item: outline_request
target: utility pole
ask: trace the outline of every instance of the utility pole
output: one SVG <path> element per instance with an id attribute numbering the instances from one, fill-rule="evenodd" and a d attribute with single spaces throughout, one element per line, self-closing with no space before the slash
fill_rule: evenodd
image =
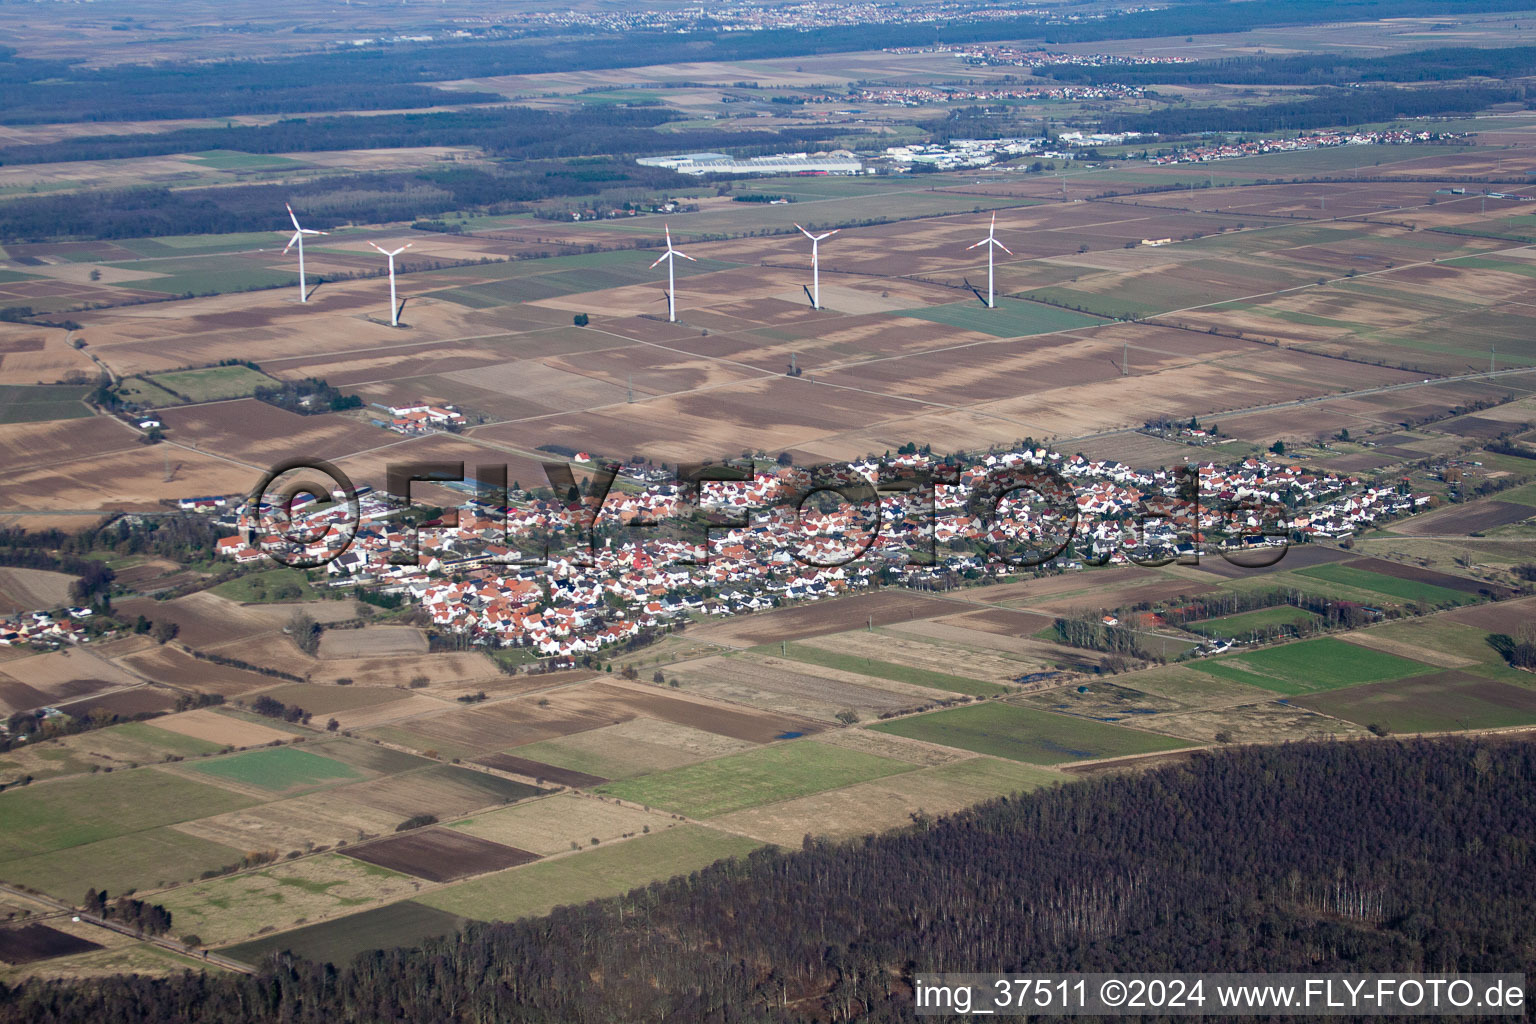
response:
<path id="1" fill-rule="evenodd" d="M 1128 338 L 1124 342 L 1122 361 L 1122 376 L 1128 376 Z"/>
<path id="2" fill-rule="evenodd" d="M 633 383 L 633 375 L 632 372 L 628 375 L 627 400 L 630 404 L 634 402 Z"/>
<path id="3" fill-rule="evenodd" d="M 1496 348 L 1492 344 L 1490 347 L 1490 354 L 1489 373 L 1491 374 L 1495 372 L 1495 360 Z"/>

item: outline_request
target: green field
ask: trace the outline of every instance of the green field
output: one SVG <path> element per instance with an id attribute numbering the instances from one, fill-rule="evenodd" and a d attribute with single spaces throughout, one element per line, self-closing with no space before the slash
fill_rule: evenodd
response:
<path id="1" fill-rule="evenodd" d="M 134 403 L 146 408 L 159 408 L 172 405 L 182 404 L 183 399 L 141 377 L 129 377 L 121 379 L 114 389 L 115 393 L 125 401 Z"/>
<path id="2" fill-rule="evenodd" d="M 8 790 L 0 798 L 0 877 L 4 877 L 4 862 L 25 856 L 68 848 L 173 823 L 228 812 L 259 802 L 256 798 L 156 769 L 147 768 L 104 775 L 66 779 Z"/>
<path id="3" fill-rule="evenodd" d="M 871 726 L 873 730 L 1033 764 L 1048 765 L 1071 761 L 1177 749 L 1189 745 L 1182 741 L 1134 730 L 999 702 L 986 703 L 899 719 Z"/>
<path id="4" fill-rule="evenodd" d="M 231 600 L 243 603 L 261 603 L 279 601 L 308 600 L 318 596 L 315 590 L 310 586 L 305 572 L 297 569 L 281 568 L 243 575 L 212 588 L 214 593 Z"/>
<path id="5" fill-rule="evenodd" d="M 1499 500 L 1532 506 L 1536 506 L 1536 483 L 1532 483 L 1498 494 Z"/>
<path id="6" fill-rule="evenodd" d="M 1196 666 L 1200 671 L 1237 682 L 1253 685 L 1278 693 L 1292 695 L 1398 679 L 1431 671 L 1431 666 L 1395 655 L 1373 650 L 1330 637 L 1324 637 L 1201 662 Z"/>
<path id="7" fill-rule="evenodd" d="M 763 844 L 696 824 L 683 826 L 493 874 L 443 888 L 420 898 L 422 904 L 478 920 L 510 920 L 547 913 L 555 907 L 618 895 L 656 881 L 697 870 L 723 858 L 744 856 Z"/>
<path id="8" fill-rule="evenodd" d="M 415 946 L 424 939 L 450 934 L 462 927 L 464 918 L 410 901 L 403 901 L 338 919 L 264 937 L 221 950 L 227 956 L 256 965 L 270 954 L 286 950 L 315 961 L 346 965 L 359 954 L 372 949 Z"/>
<path id="9" fill-rule="evenodd" d="M 263 373 L 242 365 L 232 365 L 157 374 L 147 378 L 151 383 L 194 402 L 200 402 L 251 396 L 258 387 L 277 386 L 277 381 Z"/>
<path id="10" fill-rule="evenodd" d="M 1477 601 L 1475 595 L 1412 580 L 1400 579 L 1371 571 L 1358 569 L 1345 565 L 1325 564 L 1296 570 L 1297 575 L 1318 579 L 1409 601 L 1423 601 L 1432 605 L 1459 605 Z"/>
<path id="11" fill-rule="evenodd" d="M 895 311 L 890 315 L 925 320 L 961 329 L 1005 338 L 1035 335 L 1094 325 L 1102 322 L 1098 317 L 1039 303 L 999 296 L 995 309 L 988 309 L 979 301 L 970 301 L 913 309 Z"/>
<path id="12" fill-rule="evenodd" d="M 913 764 L 813 742 L 800 741 L 782 743 L 656 773 L 637 779 L 605 784 L 597 792 L 703 819 L 768 802 L 774 802 L 912 770 Z"/>
<path id="13" fill-rule="evenodd" d="M 194 880 L 205 872 L 239 863 L 247 852 L 167 827 L 159 827 L 0 863 L 0 880 L 30 886 L 71 902 L 81 901 L 87 888 L 95 887 L 116 894 L 132 889 L 145 889 Z"/>
<path id="14" fill-rule="evenodd" d="M 1151 315 L 1173 307 L 1169 301 L 1141 301 L 1119 293 L 1105 294 L 1064 286 L 1052 286 L 1032 289 L 1026 293 L 1026 298 L 1038 299 L 1042 304 L 1051 303 L 1075 306 L 1106 317 L 1133 318 Z M 1062 313 L 1073 313 L 1069 309 Z"/>
<path id="15" fill-rule="evenodd" d="M 0 385 L 0 424 L 30 422 L 90 417 L 94 413 L 82 401 L 91 389 L 80 385 Z"/>
<path id="16" fill-rule="evenodd" d="M 291 169 L 306 166 L 300 161 L 278 156 L 223 150 L 212 150 L 192 154 L 189 159 L 202 165 L 221 170 Z"/>
<path id="17" fill-rule="evenodd" d="M 284 746 L 247 752 L 198 764 L 192 769 L 198 772 L 278 792 L 304 787 L 320 786 L 328 782 L 359 779 L 363 777 L 359 772 L 339 761 L 289 746 Z"/>
<path id="18" fill-rule="evenodd" d="M 1513 685 L 1462 672 L 1453 671 L 1346 688 L 1292 700 L 1296 705 L 1363 725 L 1375 724 L 1399 733 L 1494 728 L 1536 723 L 1536 688 Z"/>
<path id="19" fill-rule="evenodd" d="M 155 270 L 167 276 L 138 279 L 131 283 L 135 290 L 158 292 L 173 295 L 200 295 L 226 293 L 277 287 L 296 283 L 295 273 L 270 269 L 258 266 L 232 266 L 226 269 L 191 269 L 197 266 L 196 261 L 182 260 L 165 260 L 161 261 L 139 261 L 109 265 L 138 270 Z M 147 265 L 156 262 L 170 266 L 154 267 Z"/>
<path id="20" fill-rule="evenodd" d="M 1300 608 L 1284 605 L 1209 619 L 1188 624 L 1188 628 L 1193 631 L 1214 637 L 1227 638 L 1243 637 L 1256 630 L 1285 626 L 1305 626 L 1316 622 L 1318 618 L 1315 614 Z"/>
<path id="21" fill-rule="evenodd" d="M 770 645 L 753 648 L 751 652 L 770 657 L 785 657 L 797 661 L 899 682 L 977 696 L 986 696 L 1006 692 L 1005 688 L 999 685 L 969 678 L 835 652 L 800 644 Z"/>

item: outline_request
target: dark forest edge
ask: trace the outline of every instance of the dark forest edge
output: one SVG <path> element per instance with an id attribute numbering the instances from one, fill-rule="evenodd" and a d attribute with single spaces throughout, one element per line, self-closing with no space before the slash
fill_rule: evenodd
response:
<path id="1" fill-rule="evenodd" d="M 275 955 L 253 977 L 188 973 L 159 981 L 121 977 L 0 987 L 0 1021 L 129 1021 L 544 1021 L 683 1020 L 694 1022 L 907 1021 L 911 1015 L 909 979 L 919 970 L 1050 971 L 1311 971 L 1532 972 L 1536 933 L 1536 744 L 1510 737 L 1294 744 L 1195 754 L 1185 762 L 1136 775 L 1112 775 L 997 801 L 937 821 L 919 813 L 909 829 L 838 845 L 811 839 L 795 852 L 762 851 L 618 897 L 559 910 L 545 918 L 474 926 L 421 947 L 373 952 L 340 969 Z"/>

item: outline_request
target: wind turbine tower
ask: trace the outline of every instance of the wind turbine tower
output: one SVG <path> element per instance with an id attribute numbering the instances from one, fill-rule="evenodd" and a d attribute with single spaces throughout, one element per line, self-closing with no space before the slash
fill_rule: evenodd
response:
<path id="1" fill-rule="evenodd" d="M 395 257 L 411 247 L 413 243 L 409 243 L 392 251 L 385 250 L 370 240 L 369 245 L 388 258 L 388 271 L 390 290 L 390 326 L 399 327 L 398 314 L 399 306 L 397 301 L 395 267 Z"/>
<path id="2" fill-rule="evenodd" d="M 812 262 L 813 274 L 812 297 L 812 308 L 817 309 L 821 308 L 819 300 L 819 242 L 837 234 L 841 229 L 835 229 L 819 235 L 813 235 L 799 224 L 794 225 L 803 234 L 812 241 Z"/>
<path id="3" fill-rule="evenodd" d="M 283 251 L 285 255 L 291 248 L 297 247 L 299 267 L 299 274 L 300 298 L 301 303 L 307 303 L 307 287 L 305 273 L 303 240 L 305 235 L 326 235 L 328 232 L 302 228 L 297 220 L 296 216 L 290 205 L 285 204 L 295 231 Z"/>
<path id="4" fill-rule="evenodd" d="M 995 308 L 994 293 L 994 247 L 1000 249 L 1010 255 L 1014 255 L 1002 243 L 995 238 L 995 223 L 996 217 L 995 212 L 992 216 L 988 237 L 966 248 L 969 250 L 986 245 L 988 260 L 988 283 L 987 304 L 988 308 Z"/>
<path id="5" fill-rule="evenodd" d="M 667 294 L 669 321 L 676 322 L 675 299 L 675 257 L 680 257 L 693 262 L 698 262 L 693 258 L 674 248 L 671 242 L 669 226 L 664 224 L 666 240 L 666 252 L 649 266 L 653 268 L 666 260 L 668 267 L 668 285 Z"/>

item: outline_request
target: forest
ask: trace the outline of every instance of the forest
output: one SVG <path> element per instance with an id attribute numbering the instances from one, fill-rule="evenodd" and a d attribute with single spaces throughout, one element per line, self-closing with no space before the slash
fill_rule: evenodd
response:
<path id="1" fill-rule="evenodd" d="M 431 146 L 475 146 L 492 155 L 529 159 L 557 158 L 607 153 L 644 154 L 721 146 L 740 147 L 769 146 L 782 147 L 831 137 L 827 128 L 732 132 L 696 128 L 662 134 L 652 130 L 681 116 L 656 106 L 588 106 L 569 113 L 505 107 L 431 113 L 289 119 L 266 125 L 182 129 L 165 133 L 86 137 L 0 149 L 0 164 L 30 164 L 152 156 L 222 150 L 261 154 Z"/>
<path id="2" fill-rule="evenodd" d="M 1137 774 L 1112 774 L 1000 800 L 942 819 L 917 813 L 910 828 L 839 845 L 807 838 L 799 851 L 762 851 L 612 899 L 559 909 L 548 917 L 471 927 L 418 949 L 379 951 L 334 967 L 276 955 L 254 977 L 189 973 L 163 980 L 122 977 L 0 986 L 0 1020 L 69 1024 L 99 1021 L 536 1022 L 686 1021 L 691 1022 L 910 1021 L 910 980 L 916 971 L 1277 971 L 1532 972 L 1536 958 L 1536 745 L 1511 739 L 1454 739 L 1261 746 L 1193 755 L 1180 763 Z"/>
<path id="3" fill-rule="evenodd" d="M 1042 67 L 1039 73 L 1058 80 L 1081 83 L 1168 84 L 1302 85 L 1344 85 L 1363 82 L 1418 82 L 1443 81 L 1469 77 L 1508 78 L 1528 76 L 1536 71 L 1536 46 L 1491 49 L 1444 47 L 1373 57 L 1327 53 L 1308 53 L 1282 57 L 1250 57 L 1200 61 L 1190 64 L 1095 66 L 1063 64 Z"/>
<path id="4" fill-rule="evenodd" d="M 1131 131 L 1167 135 L 1185 135 L 1206 132 L 1265 132 L 1354 125 L 1390 121 L 1395 118 L 1472 113 L 1498 103 L 1524 99 L 1522 88 L 1499 86 L 1451 86 L 1425 89 L 1373 88 L 1325 88 L 1311 98 L 1251 106 L 1178 108 L 1107 115 L 1100 122 L 1101 130 L 1109 132 Z"/>
<path id="5" fill-rule="evenodd" d="M 589 195 L 611 188 L 664 191 L 681 187 L 690 181 L 672 171 L 611 160 L 573 162 L 533 161 L 491 169 L 470 168 L 346 175 L 284 185 L 254 185 L 178 190 L 155 187 L 19 198 L 0 204 L 0 243 L 75 238 L 108 239 L 277 229 L 285 201 L 304 211 L 305 223 L 323 230 L 346 224 L 408 221 L 455 211 L 474 210 L 498 214 L 522 212 L 524 203 L 546 198 Z"/>

